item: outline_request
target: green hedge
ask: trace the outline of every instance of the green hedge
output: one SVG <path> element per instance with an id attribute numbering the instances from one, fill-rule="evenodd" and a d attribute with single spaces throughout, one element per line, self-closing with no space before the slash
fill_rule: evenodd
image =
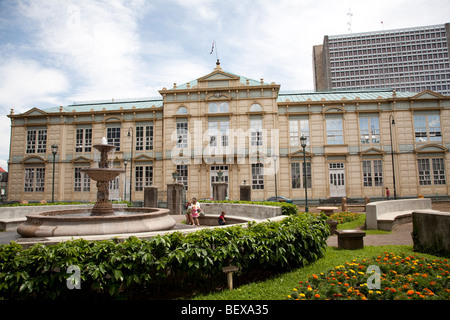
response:
<path id="1" fill-rule="evenodd" d="M 202 200 L 198 202 L 209 203 L 222 203 L 243 204 L 261 205 L 270 206 L 277 206 L 281 207 L 281 214 L 284 215 L 290 215 L 299 213 L 298 208 L 297 206 L 291 203 L 281 202 L 258 201 L 238 201 L 228 200 L 220 201 L 206 200 Z"/>
<path id="2" fill-rule="evenodd" d="M 132 237 L 120 242 L 116 239 L 101 241 L 74 240 L 49 246 L 38 244 L 26 249 L 15 243 L 0 246 L 0 299 L 59 299 L 82 298 L 130 298 L 138 296 L 158 297 L 161 287 L 175 291 L 183 287 L 192 290 L 199 284 L 218 279 L 224 282 L 225 277 L 221 268 L 232 264 L 240 268 L 240 273 L 244 275 L 257 270 L 267 270 L 281 272 L 302 266 L 321 257 L 325 252 L 329 229 L 324 216 L 317 217 L 307 214 L 290 215 L 279 222 L 250 223 L 247 228 L 237 225 L 224 228 L 203 229 L 186 235 L 176 232 L 146 240 Z M 81 290 L 68 290 L 67 279 L 73 273 L 67 273 L 67 267 L 74 265 L 80 269 L 81 283 Z"/>

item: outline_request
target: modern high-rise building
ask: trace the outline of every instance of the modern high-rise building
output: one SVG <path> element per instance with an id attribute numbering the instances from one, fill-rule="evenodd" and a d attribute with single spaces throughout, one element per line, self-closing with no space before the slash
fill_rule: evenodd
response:
<path id="1" fill-rule="evenodd" d="M 325 36 L 322 45 L 313 46 L 314 83 L 316 90 L 350 89 L 369 88 L 390 88 L 399 91 L 421 92 L 425 90 L 429 90 L 446 95 L 450 94 L 450 66 L 449 59 L 450 23 L 438 25 L 361 33 L 329 36 Z"/>

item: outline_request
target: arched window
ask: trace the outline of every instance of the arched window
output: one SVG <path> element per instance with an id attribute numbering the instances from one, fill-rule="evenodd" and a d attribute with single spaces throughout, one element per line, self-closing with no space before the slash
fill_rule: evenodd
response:
<path id="1" fill-rule="evenodd" d="M 256 103 L 254 105 L 253 103 L 251 107 L 250 108 L 250 112 L 257 112 L 262 111 L 262 108 L 260 104 Z"/>
<path id="2" fill-rule="evenodd" d="M 178 108 L 177 113 L 179 115 L 184 115 L 188 114 L 188 111 L 186 107 L 182 106 Z"/>
<path id="3" fill-rule="evenodd" d="M 229 106 L 227 102 L 222 102 L 218 103 L 212 102 L 208 104 L 208 112 L 211 113 L 225 113 L 229 112 Z"/>
<path id="4" fill-rule="evenodd" d="M 208 112 L 211 113 L 216 113 L 218 112 L 218 108 L 217 104 L 212 102 L 213 103 L 209 103 L 209 105 Z"/>
<path id="5" fill-rule="evenodd" d="M 221 102 L 219 108 L 219 112 L 224 113 L 229 112 L 229 110 L 228 103 L 226 102 Z"/>

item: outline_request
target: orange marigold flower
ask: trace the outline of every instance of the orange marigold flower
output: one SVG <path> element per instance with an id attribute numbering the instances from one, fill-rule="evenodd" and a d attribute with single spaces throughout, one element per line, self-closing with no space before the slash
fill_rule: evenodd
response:
<path id="1" fill-rule="evenodd" d="M 413 295 L 415 293 L 414 290 L 408 290 L 407 293 L 407 295 Z"/>
<path id="2" fill-rule="evenodd" d="M 316 299 L 317 298 L 320 298 L 320 295 L 319 294 L 315 294 Z"/>

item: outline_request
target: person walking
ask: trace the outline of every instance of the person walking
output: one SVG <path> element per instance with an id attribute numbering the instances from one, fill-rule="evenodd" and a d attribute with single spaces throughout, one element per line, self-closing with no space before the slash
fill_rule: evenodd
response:
<path id="1" fill-rule="evenodd" d="M 390 200 L 390 191 L 388 187 L 386 187 L 386 196 L 387 200 Z"/>

